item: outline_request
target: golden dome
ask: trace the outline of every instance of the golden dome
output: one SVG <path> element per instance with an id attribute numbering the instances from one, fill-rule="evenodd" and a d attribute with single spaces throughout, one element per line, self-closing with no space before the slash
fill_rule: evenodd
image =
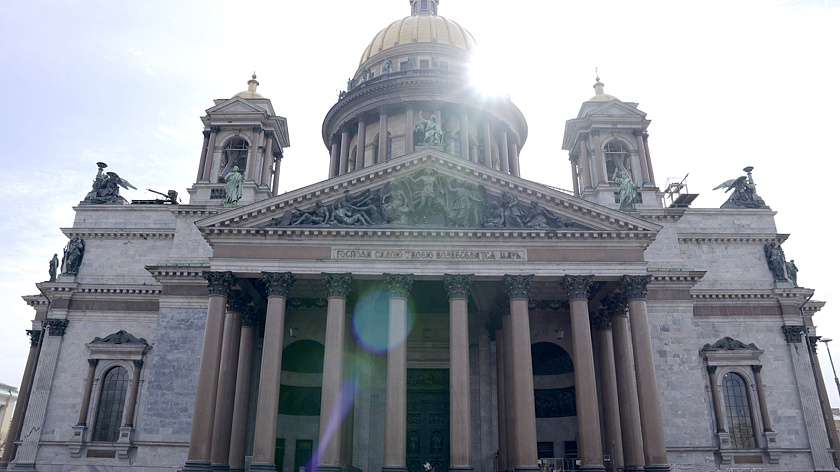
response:
<path id="1" fill-rule="evenodd" d="M 262 95 L 256 92 L 257 87 L 260 83 L 256 80 L 256 76 L 255 72 L 252 76 L 251 80 L 248 81 L 248 90 L 240 92 L 233 96 L 232 98 L 238 97 L 248 99 L 260 99 L 264 98 Z"/>
<path id="2" fill-rule="evenodd" d="M 360 66 L 372 57 L 390 48 L 400 45 L 418 43 L 429 43 L 448 44 L 472 53 L 477 46 L 471 33 L 456 23 L 443 17 L 431 14 L 417 14 L 396 21 L 376 34 L 371 42 L 362 55 L 360 62 Z"/>

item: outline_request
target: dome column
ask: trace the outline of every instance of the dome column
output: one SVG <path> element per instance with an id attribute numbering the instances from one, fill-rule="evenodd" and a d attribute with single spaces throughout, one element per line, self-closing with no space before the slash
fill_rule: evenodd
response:
<path id="1" fill-rule="evenodd" d="M 580 195 L 579 175 L 580 173 L 577 166 L 576 162 L 572 159 L 570 159 L 571 169 L 572 174 L 573 178 L 573 187 L 574 195 L 579 197 Z"/>
<path id="2" fill-rule="evenodd" d="M 365 162 L 366 148 L 366 122 L 363 115 L 359 115 L 357 127 L 357 148 L 355 164 L 355 170 L 359 170 L 370 165 L 371 163 Z"/>
<path id="3" fill-rule="evenodd" d="M 374 162 L 374 164 L 386 161 L 388 158 L 387 152 L 388 134 L 388 111 L 386 107 L 380 107 L 379 126 L 378 153 L 376 157 L 378 162 Z"/>
<path id="4" fill-rule="evenodd" d="M 414 103 L 408 103 L 406 108 L 405 129 L 405 153 L 408 154 L 414 152 L 413 126 L 414 128 Z"/>
<path id="5" fill-rule="evenodd" d="M 333 134 L 331 141 L 330 162 L 329 172 L 328 177 L 332 178 L 338 175 L 339 169 L 339 163 L 340 155 L 339 157 L 340 147 L 340 138 Z"/>
<path id="6" fill-rule="evenodd" d="M 636 138 L 637 145 L 642 175 L 642 184 L 651 182 L 651 176 L 648 164 L 647 155 L 643 138 L 643 131 L 640 129 L 634 129 L 633 134 Z"/>
<path id="7" fill-rule="evenodd" d="M 339 171 L 339 175 L 347 174 L 348 170 L 350 133 L 350 129 L 349 125 L 345 124 L 341 128 L 340 160 Z"/>
<path id="8" fill-rule="evenodd" d="M 493 168 L 492 155 L 491 149 L 490 128 L 490 124 L 489 120 L 485 120 L 482 125 L 482 153 L 484 161 L 484 165 L 489 168 Z"/>
<path id="9" fill-rule="evenodd" d="M 519 144 L 513 140 L 509 140 L 509 154 L 511 161 L 511 174 L 517 177 L 520 177 L 520 172 L 519 149 Z"/>
<path id="10" fill-rule="evenodd" d="M 502 172 L 506 173 L 510 173 L 509 150 L 507 135 L 507 131 L 502 131 L 500 134 L 499 151 L 500 149 L 500 167 Z"/>
<path id="11" fill-rule="evenodd" d="M 460 142 L 460 149 L 461 157 L 466 160 L 470 160 L 470 154 L 469 135 L 468 126 L 469 124 L 468 113 L 466 109 L 462 109 L 460 119 L 460 128 L 459 132 Z"/>

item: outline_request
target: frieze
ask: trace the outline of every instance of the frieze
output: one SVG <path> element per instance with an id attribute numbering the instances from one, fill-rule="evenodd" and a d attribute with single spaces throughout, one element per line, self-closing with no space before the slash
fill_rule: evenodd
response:
<path id="1" fill-rule="evenodd" d="M 535 300 L 529 299 L 528 306 L 529 311 L 554 311 L 569 312 L 569 305 L 568 301 L 560 300 Z"/>
<path id="2" fill-rule="evenodd" d="M 428 249 L 401 249 L 385 248 L 363 249 L 341 249 L 333 248 L 331 252 L 331 259 L 340 260 L 428 260 L 443 260 L 447 261 L 458 260 L 481 261 L 527 261 L 527 250 L 450 250 Z"/>
<path id="3" fill-rule="evenodd" d="M 103 338 L 95 337 L 91 344 L 137 344 L 148 345 L 147 341 L 143 338 L 138 338 L 123 330 L 118 331 Z"/>
<path id="4" fill-rule="evenodd" d="M 535 200 L 531 200 L 529 204 L 520 204 L 518 197 L 506 191 L 497 197 L 487 193 L 483 186 L 443 175 L 430 168 L 426 168 L 401 179 L 388 182 L 378 189 L 367 189 L 354 194 L 345 189 L 343 196 L 329 203 L 316 199 L 314 206 L 303 209 L 297 207 L 286 210 L 281 217 L 272 219 L 265 227 L 327 226 L 338 227 L 407 227 L 492 228 L 568 229 L 583 230 L 591 229 L 555 214 Z"/>
<path id="5" fill-rule="evenodd" d="M 321 311 L 326 310 L 329 301 L 325 298 L 288 298 L 286 304 L 286 308 L 290 310 L 305 311 Z"/>
<path id="6" fill-rule="evenodd" d="M 701 351 L 722 350 L 759 350 L 754 343 L 746 344 L 730 337 L 725 337 L 712 344 L 705 344 Z"/>

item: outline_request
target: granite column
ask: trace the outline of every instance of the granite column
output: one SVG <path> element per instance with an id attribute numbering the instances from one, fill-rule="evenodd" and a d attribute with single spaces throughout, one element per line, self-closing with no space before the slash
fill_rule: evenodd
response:
<path id="1" fill-rule="evenodd" d="M 388 351 L 386 372 L 387 376 L 385 407 L 385 436 L 383 472 L 406 472 L 407 378 L 406 364 L 407 358 L 406 340 L 407 334 L 407 298 L 413 283 L 413 274 L 384 274 L 385 282 L 389 295 Z"/>
<path id="2" fill-rule="evenodd" d="M 449 470 L 472 470 L 471 400 L 470 391 L 468 301 L 473 275 L 444 274 L 444 283 L 449 299 L 450 335 L 450 453 Z"/>

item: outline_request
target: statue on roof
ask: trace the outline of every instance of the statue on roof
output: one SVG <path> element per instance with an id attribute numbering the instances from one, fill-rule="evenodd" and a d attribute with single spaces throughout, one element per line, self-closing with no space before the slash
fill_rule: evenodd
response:
<path id="1" fill-rule="evenodd" d="M 724 209 L 729 208 L 770 209 L 761 197 L 756 194 L 756 187 L 752 178 L 751 172 L 753 169 L 752 165 L 742 169 L 748 174 L 745 176 L 741 176 L 735 179 L 728 180 L 715 187 L 713 190 L 725 188 L 725 193 L 732 192 L 728 199 L 720 208 Z"/>
<path id="2" fill-rule="evenodd" d="M 390 74 L 392 71 L 393 64 L 391 60 L 392 59 L 386 59 L 382 64 L 382 75 Z"/>
<path id="3" fill-rule="evenodd" d="M 792 282 L 795 287 L 799 287 L 797 280 L 797 274 L 799 270 L 798 269 L 793 260 L 786 262 L 786 267 L 789 280 Z"/>
<path id="4" fill-rule="evenodd" d="M 764 245 L 764 251 L 768 266 L 776 281 L 784 281 L 788 280 L 786 274 L 787 264 L 782 246 L 774 241 Z"/>
<path id="5" fill-rule="evenodd" d="M 57 271 L 59 266 L 59 261 L 56 253 L 50 261 L 49 268 L 50 282 L 55 282 L 56 280 Z"/>
<path id="6" fill-rule="evenodd" d="M 103 162 L 98 162 L 97 165 L 99 169 L 92 185 L 92 189 L 80 204 L 122 204 L 126 203 L 126 199 L 119 195 L 119 191 L 120 187 L 127 189 L 137 189 L 131 183 L 124 179 L 114 172 L 103 172 L 107 168 L 107 164 Z"/>
<path id="7" fill-rule="evenodd" d="M 236 207 L 239 200 L 241 199 L 243 190 L 243 177 L 239 170 L 238 166 L 234 166 L 233 169 L 224 176 L 225 184 L 225 198 L 223 206 L 226 207 Z"/>
<path id="8" fill-rule="evenodd" d="M 432 115 L 431 119 L 425 119 L 421 110 L 419 114 L 420 119 L 413 129 L 413 133 L 415 145 L 420 146 L 439 146 L 442 142 L 442 131 L 435 115 Z"/>
<path id="9" fill-rule="evenodd" d="M 77 274 L 84 255 L 85 245 L 84 241 L 77 235 L 75 235 L 70 240 L 65 248 L 61 264 L 62 269 L 61 274 L 75 275 Z"/>
<path id="10" fill-rule="evenodd" d="M 621 176 L 618 175 L 619 170 L 617 167 L 611 179 L 619 186 L 619 191 L 620 211 L 633 211 L 638 192 L 638 188 L 635 182 L 623 171 L 621 171 Z"/>

